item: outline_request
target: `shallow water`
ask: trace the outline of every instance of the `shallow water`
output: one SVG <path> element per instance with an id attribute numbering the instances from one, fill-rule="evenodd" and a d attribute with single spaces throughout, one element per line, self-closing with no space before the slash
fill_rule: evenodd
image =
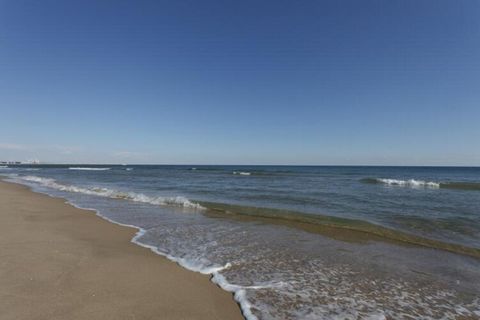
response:
<path id="1" fill-rule="evenodd" d="M 118 223 L 136 226 L 144 230 L 135 241 L 151 247 L 187 268 L 200 272 L 213 274 L 213 280 L 225 289 L 234 293 L 248 319 L 343 319 L 422 318 L 427 319 L 480 318 L 480 260 L 444 251 L 380 241 L 342 241 L 320 234 L 254 219 L 233 219 L 227 216 L 206 214 L 205 203 L 211 202 L 249 207 L 264 207 L 292 212 L 316 214 L 361 220 L 420 236 L 475 248 L 480 248 L 480 191 L 474 188 L 480 181 L 480 168 L 404 168 L 370 167 L 253 167 L 212 166 L 206 167 L 166 166 L 105 166 L 98 170 L 87 170 L 81 165 L 72 170 L 67 166 L 42 166 L 33 168 L 3 168 L 0 174 L 9 175 L 11 179 L 32 186 L 34 190 L 65 198 L 80 207 L 96 209 L 101 215 Z M 443 183 L 467 186 L 460 188 L 443 188 Z"/>

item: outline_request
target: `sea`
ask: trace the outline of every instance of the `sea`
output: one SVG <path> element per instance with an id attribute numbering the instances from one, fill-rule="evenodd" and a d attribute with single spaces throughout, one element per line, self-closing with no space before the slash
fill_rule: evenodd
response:
<path id="1" fill-rule="evenodd" d="M 98 215 L 114 223 L 138 228 L 133 242 L 169 259 L 190 270 L 212 276 L 210 280 L 223 289 L 232 293 L 246 319 L 480 319 L 480 167 L 307 166 L 103 165 L 0 165 L 0 176 L 5 180 L 26 185 L 34 191 L 63 198 L 74 206 L 95 210 Z"/>

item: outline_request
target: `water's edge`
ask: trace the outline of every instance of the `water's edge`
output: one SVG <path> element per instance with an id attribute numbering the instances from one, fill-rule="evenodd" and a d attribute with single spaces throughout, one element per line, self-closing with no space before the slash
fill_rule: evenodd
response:
<path id="1" fill-rule="evenodd" d="M 109 207 L 98 206 L 73 199 L 69 197 L 70 192 L 95 196 L 106 198 L 119 203 L 136 203 L 162 206 L 176 210 L 180 207 L 189 212 L 194 212 L 221 225 L 236 221 L 243 225 L 247 225 L 252 222 L 257 225 L 301 230 L 311 234 L 315 234 L 346 243 L 368 245 L 381 242 L 407 248 L 422 247 L 431 251 L 455 253 L 459 256 L 468 256 L 480 262 L 480 249 L 431 239 L 390 228 L 363 220 L 325 215 L 310 214 L 291 210 L 228 204 L 222 203 L 191 200 L 181 197 L 175 197 L 173 202 L 168 197 L 146 196 L 140 193 L 129 193 L 103 188 L 86 188 L 60 184 L 50 178 L 27 179 L 25 183 L 7 176 L 0 175 L 0 179 L 4 178 L 9 182 L 24 186 L 35 193 L 45 194 L 53 198 L 62 199 L 68 204 L 74 207 L 95 212 L 97 216 L 117 225 L 134 228 L 138 230 L 130 241 L 135 244 L 148 249 L 176 263 L 185 269 L 210 276 L 210 281 L 222 289 L 232 294 L 246 320 L 258 320 L 257 314 L 252 313 L 259 311 L 258 306 L 249 297 L 249 289 L 257 289 L 257 286 L 239 282 L 234 278 L 227 281 L 225 274 L 236 273 L 237 264 L 229 260 L 204 266 L 193 263 L 181 254 L 173 253 L 168 249 L 148 240 L 151 229 L 146 225 L 139 224 L 134 220 L 123 220 L 109 214 Z M 42 188 L 38 189 L 28 181 L 37 182 L 42 179 L 50 183 L 39 184 Z M 48 191 L 53 185 L 53 190 L 61 190 L 60 194 Z"/>
<path id="2" fill-rule="evenodd" d="M 236 289 L 234 285 L 222 282 L 219 276 L 218 272 L 231 266 L 227 264 L 221 268 L 213 268 L 209 270 L 191 269 L 189 266 L 182 262 L 182 260 L 162 252 L 158 248 L 154 246 L 142 243 L 138 239 L 142 237 L 146 232 L 146 230 L 140 227 L 134 225 L 121 223 L 113 220 L 101 214 L 100 211 L 94 208 L 87 208 L 79 206 L 65 198 L 57 196 L 54 196 L 46 192 L 36 191 L 30 186 L 19 182 L 7 181 L 8 177 L 0 176 L 1 181 L 8 184 L 15 184 L 24 187 L 30 192 L 45 195 L 54 199 L 59 199 L 64 200 L 64 203 L 78 209 L 93 212 L 97 216 L 113 224 L 124 227 L 136 229 L 137 231 L 134 236 L 130 240 L 130 242 L 141 247 L 148 249 L 154 253 L 167 259 L 175 263 L 181 267 L 187 270 L 210 276 L 210 281 L 215 285 L 221 289 L 232 294 L 232 296 L 239 307 L 243 317 L 247 320 L 255 320 L 257 319 L 250 310 L 251 306 L 249 302 L 242 298 L 242 290 Z"/>

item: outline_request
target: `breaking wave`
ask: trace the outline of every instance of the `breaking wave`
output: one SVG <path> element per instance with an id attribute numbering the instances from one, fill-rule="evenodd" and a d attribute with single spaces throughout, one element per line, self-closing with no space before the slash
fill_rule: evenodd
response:
<path id="1" fill-rule="evenodd" d="M 432 182 L 420 180 L 411 179 L 407 180 L 392 179 L 374 178 L 366 178 L 368 179 L 364 179 L 361 181 L 368 183 L 374 183 L 390 185 L 399 186 L 410 187 L 414 187 L 435 188 L 439 188 L 440 184 L 436 182 Z"/>
<path id="2" fill-rule="evenodd" d="M 480 191 L 480 182 L 435 182 L 419 180 L 412 179 L 406 180 L 393 179 L 373 178 L 366 178 L 361 180 L 361 182 L 373 184 L 384 184 L 393 186 L 397 186 L 417 188 L 447 189 L 470 190 L 476 190 Z"/>
<path id="3" fill-rule="evenodd" d="M 45 187 L 51 188 L 62 191 L 78 193 L 116 199 L 128 200 L 131 201 L 156 205 L 174 206 L 201 210 L 205 209 L 201 205 L 190 201 L 190 200 L 182 196 L 168 197 L 157 196 L 157 197 L 148 196 L 140 193 L 118 191 L 106 188 L 96 187 L 82 187 L 71 185 L 62 184 L 53 179 L 34 176 L 24 176 L 16 178 L 25 181 L 33 182 Z"/>
<path id="4" fill-rule="evenodd" d="M 239 175 L 248 176 L 252 174 L 250 172 L 240 171 L 233 171 L 233 174 L 235 175 Z"/>
<path id="5" fill-rule="evenodd" d="M 435 319 L 440 305 L 445 318 L 453 318 L 458 315 L 472 318 L 479 314 L 478 300 L 468 304 L 456 303 L 453 291 L 435 291 L 427 286 L 417 287 L 394 277 L 389 281 L 375 276 L 369 277 L 355 269 L 341 263 L 330 264 L 326 254 L 322 253 L 321 259 L 306 259 L 303 251 L 291 251 L 280 239 L 291 239 L 283 233 L 271 241 L 258 241 L 253 235 L 260 232 L 245 232 L 243 228 L 232 228 L 223 224 L 194 225 L 186 228 L 180 223 L 149 230 L 134 225 L 140 220 L 121 220 L 123 216 L 109 215 L 107 210 L 96 210 L 97 214 L 114 223 L 139 229 L 131 241 L 167 258 L 190 270 L 211 275 L 211 280 L 225 290 L 233 293 L 247 320 L 256 320 L 264 318 L 279 319 L 346 319 L 363 318 L 367 319 L 408 318 L 410 314 L 422 315 L 424 319 Z M 207 214 L 210 210 L 217 216 L 227 216 L 240 215 L 241 219 L 258 218 L 263 222 L 272 221 L 291 226 L 309 226 L 305 230 L 312 232 L 318 230 L 311 225 L 318 226 L 319 231 L 334 228 L 333 233 L 340 240 L 339 234 L 348 234 L 346 238 L 350 242 L 356 237 L 351 233 L 367 234 L 427 247 L 439 248 L 480 257 L 478 249 L 463 248 L 408 235 L 364 222 L 325 216 L 310 215 L 278 209 L 258 208 L 234 205 L 199 202 L 202 208 L 209 208 L 201 213 Z M 17 179 L 58 190 L 82 193 L 97 196 L 149 203 L 154 199 L 158 199 L 158 204 L 165 205 L 165 199 L 182 199 L 191 202 L 183 197 L 165 198 L 153 198 L 142 194 L 117 191 L 105 188 L 72 186 L 58 180 L 34 176 L 24 176 Z M 247 238 L 249 247 L 235 250 L 230 246 L 240 241 L 244 244 Z M 312 238 L 301 236 L 301 242 L 309 244 Z M 369 183 L 387 184 L 376 179 Z M 182 219 L 190 216 L 180 215 Z M 197 238 L 195 234 L 205 235 Z M 185 206 L 176 202 L 176 206 Z M 232 174 L 230 169 L 225 174 Z M 279 245 L 272 247 L 272 242 Z"/>
<path id="6" fill-rule="evenodd" d="M 69 170 L 74 170 L 91 171 L 106 171 L 112 169 L 110 168 L 105 168 L 89 167 L 69 167 Z"/>

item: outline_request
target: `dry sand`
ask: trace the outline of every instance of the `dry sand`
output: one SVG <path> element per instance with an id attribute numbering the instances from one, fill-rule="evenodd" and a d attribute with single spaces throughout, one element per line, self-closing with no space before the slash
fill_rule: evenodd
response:
<path id="1" fill-rule="evenodd" d="M 35 193 L 22 186 L 0 181 L 0 320 L 81 319 L 223 319 L 243 319 L 238 306 L 230 294 L 222 290 L 209 281 L 209 277 L 188 271 L 168 260 L 130 242 L 137 230 L 112 224 L 96 216 L 94 212 L 75 208 L 62 200 Z"/>

